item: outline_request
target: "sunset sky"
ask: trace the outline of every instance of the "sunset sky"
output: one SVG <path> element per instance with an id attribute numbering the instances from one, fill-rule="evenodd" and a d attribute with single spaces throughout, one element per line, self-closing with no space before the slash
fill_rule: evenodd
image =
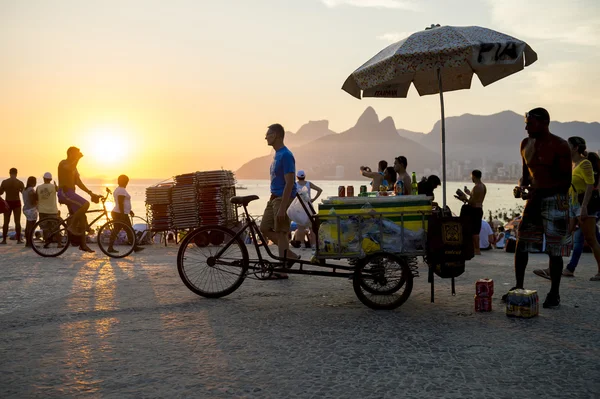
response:
<path id="1" fill-rule="evenodd" d="M 600 121 L 600 79 L 597 74 L 600 57 L 600 8 L 598 0 L 461 1 L 431 0 L 176 0 L 62 1 L 0 0 L 0 130 L 3 143 L 0 159 L 0 176 L 6 176 L 10 167 L 18 167 L 21 177 L 53 172 L 69 146 L 78 145 L 85 155 L 78 168 L 83 175 L 112 177 L 124 172 L 133 177 L 166 178 L 179 173 L 219 168 L 236 169 L 248 160 L 270 153 L 263 136 L 268 125 L 277 121 L 293 132 L 309 120 L 329 119 L 331 129 L 340 132 L 352 126 L 365 108 L 371 104 L 381 117 L 392 116 L 398 127 L 428 133 L 440 116 L 438 96 L 419 97 L 413 88 L 406 99 L 356 99 L 339 89 L 348 75 L 384 47 L 434 23 L 445 25 L 476 25 L 498 30 L 528 42 L 539 55 L 538 62 L 521 72 L 485 88 L 474 77 L 472 89 L 445 94 L 447 116 L 493 113 L 508 109 L 521 113 L 536 106 L 545 106 L 556 121 Z"/>

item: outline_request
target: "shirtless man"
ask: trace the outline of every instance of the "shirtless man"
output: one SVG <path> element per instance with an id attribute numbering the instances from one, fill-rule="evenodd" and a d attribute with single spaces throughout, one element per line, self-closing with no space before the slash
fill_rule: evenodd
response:
<path id="1" fill-rule="evenodd" d="M 526 114 L 526 129 L 529 136 L 522 141 L 520 148 L 523 166 L 520 186 L 515 187 L 514 193 L 516 198 L 520 197 L 527 200 L 521 221 L 518 228 L 515 261 L 516 288 L 523 288 L 525 271 L 528 261 L 528 252 L 541 247 L 545 235 L 546 243 L 545 251 L 549 256 L 549 262 L 551 282 L 551 288 L 543 304 L 543 308 L 554 308 L 560 305 L 559 287 L 563 266 L 562 256 L 570 256 L 570 237 L 569 232 L 570 212 L 568 191 L 571 185 L 571 151 L 567 141 L 550 133 L 549 129 L 550 117 L 548 111 L 542 108 L 536 108 Z M 506 301 L 506 294 L 502 299 Z"/>
<path id="2" fill-rule="evenodd" d="M 10 178 L 3 181 L 0 186 L 0 195 L 6 193 L 6 197 L 5 199 L 9 206 L 8 211 L 4 213 L 3 235 L 0 244 L 7 244 L 7 237 L 11 214 L 14 216 L 16 236 L 18 245 L 24 242 L 21 239 L 21 226 L 20 222 L 21 216 L 21 201 L 19 195 L 25 188 L 24 183 L 17 179 L 17 169 L 12 167 L 9 171 Z"/>
<path id="3" fill-rule="evenodd" d="M 477 255 L 481 255 L 480 246 L 480 233 L 483 216 L 483 211 L 482 207 L 487 191 L 486 185 L 481 182 L 482 172 L 478 170 L 472 170 L 472 180 L 475 185 L 471 191 L 465 185 L 464 192 L 468 198 L 467 203 L 471 208 L 471 212 L 470 213 L 473 221 L 472 230 L 473 235 L 472 237 L 475 253 Z"/>
<path id="4" fill-rule="evenodd" d="M 386 185 L 387 187 L 390 182 L 385 181 L 384 176 L 384 172 L 388 164 L 386 160 L 381 160 L 378 164 L 378 172 L 372 172 L 370 168 L 362 166 L 360 168 L 361 174 L 365 177 L 372 178 L 371 187 L 371 192 L 378 192 L 381 185 Z"/>
<path id="5" fill-rule="evenodd" d="M 404 156 L 400 156 L 395 158 L 394 163 L 394 169 L 398 175 L 395 184 L 397 185 L 400 181 L 403 187 L 402 195 L 411 195 L 412 189 L 412 180 L 410 175 L 406 172 L 407 164 L 407 158 Z"/>
<path id="6" fill-rule="evenodd" d="M 81 236 L 79 249 L 88 252 L 96 252 L 87 246 L 85 236 L 87 225 L 86 212 L 89 207 L 90 203 L 75 192 L 75 186 L 77 186 L 89 195 L 93 202 L 98 202 L 99 196 L 92 193 L 83 183 L 77 170 L 77 164 L 83 156 L 78 147 L 70 147 L 67 151 L 67 159 L 60 161 L 58 168 L 58 197 L 59 201 L 67 206 L 72 216 L 67 228 L 70 234 L 77 236 Z"/>

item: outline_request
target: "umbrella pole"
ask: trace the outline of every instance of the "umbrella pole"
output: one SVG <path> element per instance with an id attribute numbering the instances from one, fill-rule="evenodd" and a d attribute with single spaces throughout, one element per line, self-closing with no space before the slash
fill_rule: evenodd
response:
<path id="1" fill-rule="evenodd" d="M 443 92 L 442 83 L 441 66 L 437 69 L 439 90 L 440 95 L 441 115 L 441 127 L 442 165 L 442 171 L 443 193 L 443 210 L 446 206 L 446 164 L 445 139 L 445 120 L 444 107 Z"/>

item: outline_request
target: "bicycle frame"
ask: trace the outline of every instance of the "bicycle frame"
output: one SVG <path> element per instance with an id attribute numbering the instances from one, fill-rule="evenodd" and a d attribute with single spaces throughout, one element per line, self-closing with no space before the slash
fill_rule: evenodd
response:
<path id="1" fill-rule="evenodd" d="M 290 258 L 281 257 L 276 255 L 271 252 L 264 237 L 257 226 L 255 221 L 251 218 L 245 205 L 243 205 L 245 222 L 243 226 L 225 246 L 216 253 L 214 257 L 218 259 L 230 246 L 236 239 L 241 237 L 246 230 L 249 229 L 258 259 L 249 259 L 250 263 L 262 264 L 265 260 L 262 255 L 260 247 L 264 247 L 268 256 L 273 259 L 282 262 L 282 266 L 286 262 L 290 262 Z M 320 260 L 318 264 L 313 263 L 309 260 L 299 260 L 294 261 L 300 265 L 300 269 L 292 269 L 287 267 L 279 268 L 276 271 L 292 274 L 298 274 L 317 275 L 335 277 L 349 277 L 354 275 L 355 266 L 327 264 L 325 260 Z M 332 272 L 313 270 L 307 270 L 303 269 L 303 265 L 310 265 L 320 267 L 333 268 Z M 336 272 L 336 269 L 351 271 L 351 273 L 344 273 Z M 262 244 L 258 244 L 257 238 L 260 238 Z"/>
<path id="2" fill-rule="evenodd" d="M 97 209 L 87 210 L 84 215 L 95 213 L 102 213 L 91 222 L 88 222 L 86 228 L 88 228 L 98 221 L 105 217 L 108 223 L 111 219 L 107 210 L 105 203 L 108 198 L 108 196 L 112 192 L 106 187 L 107 192 L 106 196 L 100 198 L 102 205 L 102 209 Z M 67 222 L 72 219 L 73 215 L 69 213 L 69 216 L 64 220 Z"/>

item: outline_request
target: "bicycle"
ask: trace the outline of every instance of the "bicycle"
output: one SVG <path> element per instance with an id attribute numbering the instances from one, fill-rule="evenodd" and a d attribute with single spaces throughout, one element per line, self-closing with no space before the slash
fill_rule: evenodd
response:
<path id="1" fill-rule="evenodd" d="M 255 195 L 231 198 L 230 203 L 243 206 L 244 212 L 244 223 L 237 231 L 221 226 L 206 226 L 198 228 L 185 236 L 178 251 L 177 262 L 178 273 L 184 284 L 193 292 L 204 297 L 215 298 L 223 297 L 235 291 L 247 277 L 260 280 L 269 278 L 274 272 L 348 278 L 352 278 L 354 291 L 361 302 L 374 309 L 393 309 L 403 304 L 410 296 L 413 286 L 413 274 L 408 261 L 409 256 L 424 255 L 420 252 L 414 253 L 407 252 L 399 254 L 382 251 L 373 253 L 364 257 L 357 257 L 355 264 L 328 264 L 325 257 L 317 257 L 316 262 L 304 260 L 292 260 L 274 255 L 270 250 L 265 239 L 253 218 L 248 213 L 247 204 L 260 198 Z M 318 216 L 310 216 L 313 226 L 313 231 L 318 232 Z M 256 257 L 250 258 L 248 249 L 251 243 L 254 247 Z M 273 261 L 262 258 L 261 249 L 262 247 Z M 329 259 L 340 259 L 351 256 L 335 255 Z M 249 234 L 249 244 L 244 243 L 245 234 Z M 333 271 L 314 270 L 318 268 L 329 268 Z M 299 269 L 292 269 L 292 264 L 299 264 Z M 423 224 L 425 223 L 425 214 L 421 212 Z M 319 250 L 317 240 L 317 256 Z M 311 265 L 311 269 L 303 268 Z"/>
<path id="2" fill-rule="evenodd" d="M 114 258 L 122 258 L 128 256 L 133 251 L 136 244 L 136 235 L 132 228 L 128 225 L 122 222 L 112 220 L 106 208 L 105 202 L 112 193 L 110 189 L 106 188 L 106 196 L 98 196 L 103 208 L 88 210 L 85 214 L 100 213 L 93 221 L 87 224 L 86 231 L 88 231 L 93 224 L 104 218 L 108 221 L 98 229 L 97 236 L 97 242 L 101 251 L 108 256 Z M 45 257 L 55 257 L 64 253 L 68 248 L 72 240 L 71 236 L 67 231 L 67 225 L 74 215 L 70 215 L 65 219 L 55 217 L 39 220 L 33 227 L 32 232 L 35 232 L 38 228 L 42 230 L 42 237 L 39 238 L 33 237 L 32 242 L 32 249 L 39 255 Z"/>

